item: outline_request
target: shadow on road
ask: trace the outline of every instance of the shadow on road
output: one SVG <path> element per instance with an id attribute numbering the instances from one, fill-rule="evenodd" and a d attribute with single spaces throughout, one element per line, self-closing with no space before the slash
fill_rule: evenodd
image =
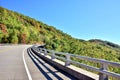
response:
<path id="1" fill-rule="evenodd" d="M 29 55 L 33 62 L 34 62 L 34 63 L 37 67 L 41 73 L 42 72 L 42 73 L 46 77 L 46 79 L 48 79 L 48 80 L 53 80 L 52 77 L 47 74 L 51 73 L 53 76 L 56 77 L 58 80 L 65 80 L 60 76 L 58 74 L 55 74 L 59 72 L 62 73 L 64 76 L 68 77 L 70 80 L 76 80 L 77 79 L 68 74 L 66 72 L 62 71 L 61 70 L 55 67 L 52 64 L 50 64 L 45 61 L 43 62 L 41 59 L 39 59 L 35 56 L 35 54 L 34 54 L 30 51 L 30 48 L 29 49 L 27 49 L 27 52 L 29 56 Z M 52 71 L 49 67 L 44 64 L 48 64 L 55 68 L 57 71 Z M 44 69 L 43 70 L 41 66 L 42 66 L 49 71 L 48 72 L 45 72 Z M 36 62 L 36 60 L 38 61 Z M 40 63 L 38 64 L 38 62 Z M 40 64 L 40 65 L 39 65 Z"/>

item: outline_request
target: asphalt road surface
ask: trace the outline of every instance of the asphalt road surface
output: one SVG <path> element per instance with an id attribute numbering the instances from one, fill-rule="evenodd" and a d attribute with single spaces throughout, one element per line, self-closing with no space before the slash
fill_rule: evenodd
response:
<path id="1" fill-rule="evenodd" d="M 0 47 L 0 80 L 76 80 L 75 78 L 70 75 L 63 72 L 58 69 L 55 68 L 49 64 L 48 64 L 41 59 L 33 53 L 29 52 L 30 51 L 26 49 L 32 45 L 3 45 L 1 46 Z"/>

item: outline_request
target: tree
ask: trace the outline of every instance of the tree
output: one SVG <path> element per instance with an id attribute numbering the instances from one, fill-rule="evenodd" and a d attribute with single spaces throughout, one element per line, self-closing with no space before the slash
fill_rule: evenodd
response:
<path id="1" fill-rule="evenodd" d="M 11 43 L 17 44 L 18 42 L 18 37 L 14 35 L 13 37 L 12 35 Z"/>

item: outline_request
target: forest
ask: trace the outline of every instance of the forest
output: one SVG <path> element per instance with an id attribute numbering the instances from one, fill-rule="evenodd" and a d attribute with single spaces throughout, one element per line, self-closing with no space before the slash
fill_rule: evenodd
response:
<path id="1" fill-rule="evenodd" d="M 2 7 L 0 7 L 0 43 L 18 44 L 46 44 L 46 48 L 52 50 L 54 50 L 62 52 L 66 52 L 68 53 L 75 54 L 83 56 L 87 56 L 92 58 L 96 58 L 103 59 L 116 62 L 120 62 L 120 46 L 113 43 L 107 41 L 97 40 L 91 40 L 87 41 L 82 39 L 77 39 L 68 34 L 63 32 L 63 31 L 57 29 L 53 26 L 48 25 L 40 21 L 34 19 L 28 16 L 26 16 L 17 12 L 6 9 Z M 120 69 L 116 68 L 113 68 L 113 71 L 120 73 Z M 88 62 L 84 62 L 90 65 L 96 65 Z"/>

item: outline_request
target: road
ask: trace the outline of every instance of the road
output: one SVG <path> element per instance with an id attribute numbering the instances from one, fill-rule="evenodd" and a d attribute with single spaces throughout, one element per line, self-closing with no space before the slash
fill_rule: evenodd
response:
<path id="1" fill-rule="evenodd" d="M 9 45 L 5 46 L 0 46 L 0 80 L 28 80 L 27 74 L 24 66 L 22 55 L 23 51 L 27 46 L 21 45 L 20 46 L 16 45 L 12 46 L 14 45 L 10 46 L 12 45 Z"/>
<path id="2" fill-rule="evenodd" d="M 33 53 L 28 51 L 31 49 L 28 50 L 26 49 L 32 45 L 3 45 L 5 46 L 0 46 L 0 80 L 76 80 L 75 78 L 70 75 L 66 73 L 61 71 L 61 70 L 55 68 L 51 65 L 45 62 Z"/>

